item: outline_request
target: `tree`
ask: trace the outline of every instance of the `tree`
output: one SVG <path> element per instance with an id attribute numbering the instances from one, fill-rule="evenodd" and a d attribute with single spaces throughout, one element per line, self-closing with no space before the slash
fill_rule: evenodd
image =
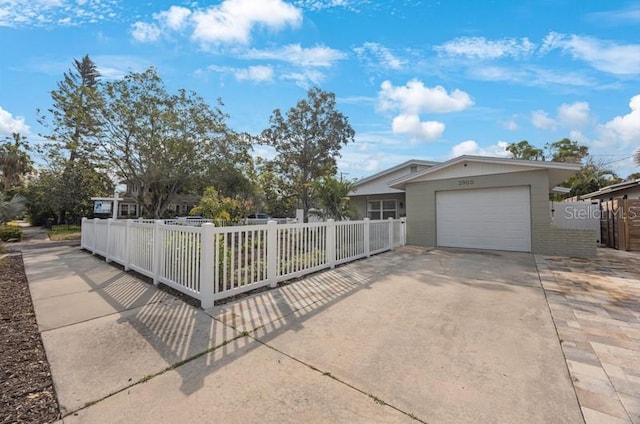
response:
<path id="1" fill-rule="evenodd" d="M 169 93 L 153 67 L 141 73 L 129 73 L 123 79 L 106 83 L 104 87 L 104 104 L 101 110 L 100 120 L 103 125 L 102 130 L 95 138 L 95 144 L 101 154 L 106 158 L 106 162 L 124 182 L 137 188 L 137 200 L 147 214 L 159 218 L 178 193 L 193 191 L 195 182 L 206 174 L 208 168 L 216 164 L 234 163 L 238 156 L 246 153 L 249 147 L 249 140 L 229 130 L 225 122 L 227 116 L 218 108 L 212 108 L 195 93 L 180 89 L 174 94 Z"/>
<path id="2" fill-rule="evenodd" d="M 8 201 L 4 194 L 0 193 L 0 224 L 4 224 L 20 215 L 25 209 L 26 199 L 21 195 L 15 195 Z"/>
<path id="3" fill-rule="evenodd" d="M 285 217 L 295 215 L 297 194 L 291 192 L 291 187 L 275 172 L 276 164 L 271 161 L 265 161 L 257 157 L 256 164 L 256 189 L 253 203 L 259 209 L 254 212 L 263 211 L 274 217 Z"/>
<path id="4" fill-rule="evenodd" d="M 531 145 L 527 140 L 523 140 L 517 143 L 510 143 L 506 149 L 508 151 L 512 154 L 514 159 L 527 160 L 545 160 L 544 151 Z"/>
<path id="5" fill-rule="evenodd" d="M 7 193 L 13 189 L 22 186 L 24 177 L 32 172 L 32 162 L 28 152 L 29 148 L 26 138 L 18 133 L 13 133 L 11 137 L 6 137 L 4 142 L 0 147 L 0 170 L 2 174 L 2 184 L 3 192 Z"/>
<path id="6" fill-rule="evenodd" d="M 627 176 L 626 181 L 634 181 L 638 179 L 640 179 L 640 172 L 636 172 Z"/>
<path id="7" fill-rule="evenodd" d="M 222 221 L 228 221 L 236 223 L 250 212 L 252 206 L 250 202 L 245 200 L 235 199 L 228 197 L 221 196 L 213 186 L 211 187 L 206 188 L 199 204 L 190 211 L 190 215 L 201 216 L 206 218 L 215 220 L 217 225 Z"/>
<path id="8" fill-rule="evenodd" d="M 40 121 L 46 127 L 52 126 L 52 133 L 43 135 L 50 143 L 44 147 L 44 152 L 50 161 L 60 162 L 67 160 L 73 162 L 77 157 L 91 155 L 93 147 L 89 140 L 100 132 L 100 124 L 98 111 L 102 103 L 101 93 L 99 89 L 100 75 L 96 66 L 89 56 L 85 55 L 81 60 L 74 59 L 73 68 L 64 74 L 63 80 L 58 83 L 57 88 L 51 92 L 53 106 L 48 111 L 51 117 L 52 122 L 48 123 L 45 116 L 41 116 Z"/>
<path id="9" fill-rule="evenodd" d="M 595 162 L 590 158 L 578 173 L 569 178 L 566 182 L 566 185 L 571 189 L 570 196 L 575 196 L 582 195 L 596 191 L 604 187 L 621 182 L 621 178 L 613 171 L 606 168 L 604 164 Z"/>
<path id="10" fill-rule="evenodd" d="M 319 215 L 325 219 L 329 218 L 339 220 L 352 217 L 353 213 L 350 206 L 348 195 L 353 187 L 353 183 L 349 181 L 341 181 L 332 177 L 324 177 L 322 180 L 315 183 L 314 192 L 314 197 L 320 210 Z"/>
<path id="11" fill-rule="evenodd" d="M 94 138 L 98 136 L 101 130 L 100 111 L 103 103 L 100 88 L 99 73 L 96 66 L 87 54 L 80 60 L 74 60 L 72 69 L 65 73 L 63 79 L 51 93 L 53 103 L 46 116 L 40 116 L 40 123 L 52 131 L 42 136 L 48 141 L 39 149 L 47 161 L 47 197 L 48 205 L 55 210 L 59 224 L 69 220 L 78 221 L 82 215 L 91 213 L 91 196 L 103 196 L 109 194 L 106 190 L 113 187 L 105 170 L 101 169 L 95 151 Z"/>
<path id="12" fill-rule="evenodd" d="M 563 139 L 546 145 L 546 147 L 549 151 L 550 159 L 557 162 L 581 163 L 589 154 L 588 146 L 580 145 L 578 143 L 567 138 L 563 138 Z"/>
<path id="13" fill-rule="evenodd" d="M 307 94 L 307 99 L 302 99 L 283 116 L 279 109 L 275 109 L 270 119 L 270 127 L 262 132 L 258 137 L 258 142 L 274 147 L 277 155 L 274 160 L 277 172 L 297 195 L 304 212 L 304 221 L 308 223 L 308 214 L 311 204 L 312 184 L 323 176 L 336 174 L 336 157 L 339 157 L 342 146 L 353 141 L 355 134 L 346 117 L 336 109 L 335 95 L 317 88 L 311 88 Z"/>

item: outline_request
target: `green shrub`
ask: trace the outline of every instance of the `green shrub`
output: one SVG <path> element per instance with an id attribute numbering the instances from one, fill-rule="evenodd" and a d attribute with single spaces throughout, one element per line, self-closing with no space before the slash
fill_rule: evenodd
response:
<path id="1" fill-rule="evenodd" d="M 22 240 L 22 230 L 20 227 L 12 225 L 0 225 L 0 241 L 18 240 Z"/>

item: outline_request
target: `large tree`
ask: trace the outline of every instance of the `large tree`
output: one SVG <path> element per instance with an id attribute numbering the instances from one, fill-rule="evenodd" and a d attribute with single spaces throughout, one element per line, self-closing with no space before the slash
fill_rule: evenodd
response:
<path id="1" fill-rule="evenodd" d="M 258 138 L 259 142 L 274 147 L 277 155 L 274 161 L 278 173 L 290 187 L 292 192 L 297 193 L 299 202 L 304 212 L 304 221 L 308 222 L 308 215 L 311 204 L 313 183 L 324 176 L 336 174 L 336 157 L 339 157 L 342 146 L 353 141 L 355 133 L 348 121 L 347 117 L 336 109 L 335 95 L 317 88 L 313 88 L 308 91 L 306 99 L 302 99 L 284 115 L 279 109 L 275 109 L 270 119 L 270 127 L 262 132 Z"/>
<path id="2" fill-rule="evenodd" d="M 593 159 L 589 158 L 586 163 L 579 172 L 568 179 L 565 185 L 571 189 L 570 196 L 584 195 L 598 190 L 609 185 L 621 182 L 622 180 L 615 172 L 607 168 L 604 163 L 596 163 Z"/>
<path id="3" fill-rule="evenodd" d="M 129 73 L 123 79 L 106 83 L 104 87 L 104 104 L 101 110 L 102 131 L 94 138 L 97 152 L 101 153 L 120 179 L 127 184 L 136 188 L 137 200 L 147 215 L 160 218 L 178 193 L 195 190 L 194 185 L 213 165 L 234 162 L 236 157 L 245 153 L 249 147 L 249 140 L 230 131 L 226 125 L 226 116 L 219 107 L 212 108 L 198 94 L 181 89 L 174 93 L 169 93 L 154 67 L 140 73 Z"/>
<path id="4" fill-rule="evenodd" d="M 567 138 L 562 138 L 564 139 L 545 145 L 549 152 L 549 156 L 550 160 L 558 162 L 582 163 L 584 159 L 588 157 L 589 151 L 587 146 L 581 145 L 576 141 L 573 141 Z"/>
<path id="5" fill-rule="evenodd" d="M 81 216 L 92 212 L 88 207 L 91 203 L 90 197 L 108 195 L 113 188 L 106 170 L 100 167 L 99 157 L 95 154 L 93 140 L 101 133 L 100 111 L 102 107 L 102 96 L 100 88 L 100 76 L 96 66 L 86 54 L 81 60 L 74 60 L 72 69 L 65 73 L 62 80 L 51 93 L 52 105 L 47 114 L 40 117 L 40 123 L 50 131 L 42 136 L 48 141 L 39 148 L 47 161 L 45 174 L 53 178 L 48 178 L 47 196 L 50 207 L 54 208 L 59 223 L 71 220 L 76 222 Z M 38 209 L 36 204 L 33 209 Z"/>
<path id="6" fill-rule="evenodd" d="M 545 160 L 544 154 L 543 150 L 535 147 L 525 140 L 515 143 L 509 143 L 506 149 L 508 151 L 512 154 L 514 159 L 529 160 Z"/>
<path id="7" fill-rule="evenodd" d="M 76 158 L 89 156 L 93 150 L 90 140 L 100 132 L 99 110 L 102 103 L 100 88 L 100 75 L 95 64 L 87 54 L 80 60 L 74 59 L 73 68 L 64 74 L 63 80 L 59 82 L 56 89 L 51 91 L 53 106 L 48 110 L 49 115 L 41 116 L 40 121 L 46 128 L 51 128 L 51 132 L 42 136 L 49 141 L 44 147 L 44 152 L 49 160 L 59 162 L 67 160 L 73 162 Z"/>

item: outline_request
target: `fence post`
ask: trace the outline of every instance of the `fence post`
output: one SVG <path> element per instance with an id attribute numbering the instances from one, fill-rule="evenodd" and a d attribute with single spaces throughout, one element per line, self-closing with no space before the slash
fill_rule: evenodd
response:
<path id="1" fill-rule="evenodd" d="M 161 262 L 163 254 L 163 244 L 161 238 L 161 226 L 164 222 L 161 220 L 154 220 L 153 241 L 153 253 L 152 257 L 153 259 L 152 266 L 153 280 L 153 284 L 157 286 L 159 282 L 159 278 L 161 267 Z"/>
<path id="2" fill-rule="evenodd" d="M 335 268 L 336 258 L 336 227 L 334 219 L 328 219 L 326 222 L 327 227 L 326 228 L 327 232 L 326 233 L 327 240 L 326 241 L 326 245 L 327 263 L 331 269 Z"/>
<path id="3" fill-rule="evenodd" d="M 87 219 L 86 217 L 82 217 L 81 224 L 81 249 L 85 249 L 87 248 L 86 243 L 85 233 L 86 231 Z"/>
<path id="4" fill-rule="evenodd" d="M 394 250 L 394 227 L 393 229 L 394 219 L 390 217 L 388 219 L 388 232 L 389 250 Z"/>
<path id="5" fill-rule="evenodd" d="M 124 271 L 130 271 L 131 257 L 130 259 L 131 253 L 131 225 L 133 221 L 130 219 L 126 220 L 124 240 L 125 245 L 124 260 L 125 264 L 124 265 Z"/>
<path id="6" fill-rule="evenodd" d="M 105 259 L 107 263 L 111 263 L 110 248 L 110 242 L 112 235 L 111 226 L 113 219 L 108 217 L 107 222 L 107 229 L 106 242 L 106 246 Z"/>
<path id="7" fill-rule="evenodd" d="M 98 218 L 94 218 L 93 221 L 93 230 L 92 228 L 93 235 L 93 239 L 92 254 L 94 255 L 96 254 L 97 246 L 97 223 L 99 220 Z"/>
<path id="8" fill-rule="evenodd" d="M 400 218 L 400 245 L 402 246 L 406 245 L 406 218 L 402 217 L 404 218 Z"/>
<path id="9" fill-rule="evenodd" d="M 200 300 L 202 309 L 209 309 L 214 307 L 214 292 L 215 288 L 214 263 L 214 224 L 210 223 L 204 223 L 201 227 L 201 241 L 200 274 Z"/>
<path id="10" fill-rule="evenodd" d="M 270 287 L 277 287 L 278 258 L 279 254 L 277 247 L 277 222 L 270 219 L 267 223 L 267 277 Z"/>
<path id="11" fill-rule="evenodd" d="M 370 257 L 370 219 L 368 218 L 364 218 L 364 253 L 366 258 Z"/>

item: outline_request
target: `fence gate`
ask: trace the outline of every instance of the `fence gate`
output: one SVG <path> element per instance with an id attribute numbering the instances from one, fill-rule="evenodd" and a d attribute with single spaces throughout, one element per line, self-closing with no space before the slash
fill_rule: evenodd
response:
<path id="1" fill-rule="evenodd" d="M 640 251 L 640 199 L 625 199 L 620 198 L 601 202 L 601 230 L 602 244 L 619 250 L 634 251 Z"/>

